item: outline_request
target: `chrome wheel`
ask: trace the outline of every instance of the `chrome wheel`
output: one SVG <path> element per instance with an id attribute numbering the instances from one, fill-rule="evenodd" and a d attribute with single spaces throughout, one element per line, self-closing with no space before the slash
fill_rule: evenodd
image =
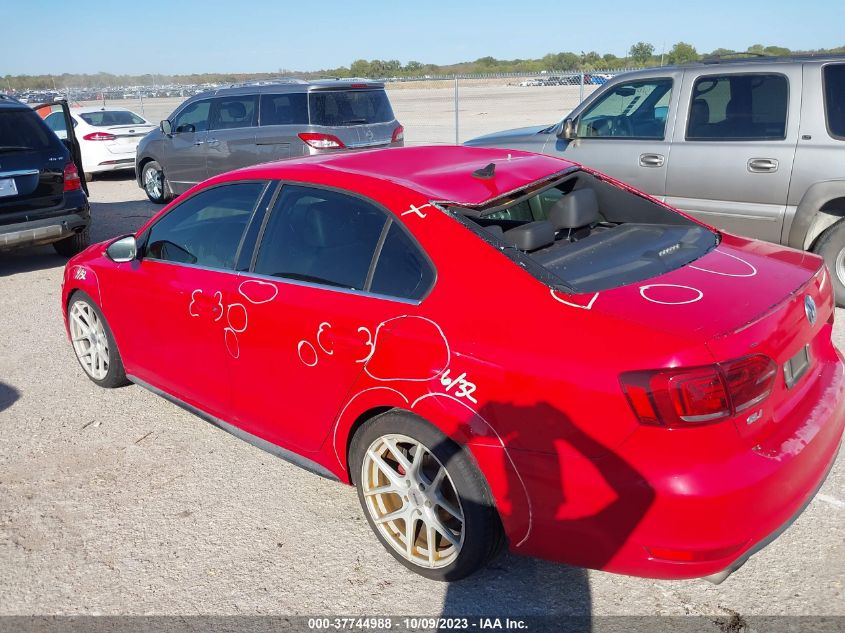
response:
<path id="1" fill-rule="evenodd" d="M 452 480 L 442 463 L 421 443 L 405 435 L 391 434 L 379 437 L 367 449 L 362 464 L 361 479 L 365 505 L 373 522 L 387 542 L 406 560 L 419 566 L 434 569 L 448 566 L 459 556 L 464 540 L 464 514 Z"/>
<path id="2" fill-rule="evenodd" d="M 842 248 L 837 254 L 835 262 L 834 271 L 838 278 L 841 284 L 845 285 L 845 248 Z"/>
<path id="3" fill-rule="evenodd" d="M 162 197 L 163 187 L 163 176 L 161 170 L 149 167 L 144 170 L 144 184 L 145 190 L 149 197 L 159 199 Z"/>
<path id="4" fill-rule="evenodd" d="M 73 303 L 69 312 L 70 331 L 74 350 L 80 363 L 87 373 L 95 380 L 102 380 L 107 376 L 109 365 L 109 344 L 102 322 L 91 305 L 87 301 L 78 300 Z"/>

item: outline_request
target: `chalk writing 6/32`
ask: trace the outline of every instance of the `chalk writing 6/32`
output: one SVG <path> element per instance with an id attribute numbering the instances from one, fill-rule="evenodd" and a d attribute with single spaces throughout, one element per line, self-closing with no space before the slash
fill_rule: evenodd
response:
<path id="1" fill-rule="evenodd" d="M 477 404 L 477 400 L 472 395 L 476 389 L 476 385 L 466 379 L 467 374 L 464 372 L 454 379 L 450 378 L 450 371 L 448 368 L 442 375 L 440 379 L 445 391 L 448 392 L 454 387 L 456 388 L 453 395 L 459 398 L 463 397 L 472 402 Z"/>

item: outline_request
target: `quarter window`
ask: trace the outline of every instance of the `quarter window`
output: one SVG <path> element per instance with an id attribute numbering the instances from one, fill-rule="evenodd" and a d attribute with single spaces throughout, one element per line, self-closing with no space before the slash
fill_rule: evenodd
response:
<path id="1" fill-rule="evenodd" d="M 266 94 L 261 96 L 260 113 L 261 120 L 260 125 L 264 126 L 271 125 L 289 125 L 293 124 L 302 125 L 308 125 L 308 112 L 307 95 L 303 93 L 292 93 L 282 95 Z"/>
<path id="2" fill-rule="evenodd" d="M 824 67 L 824 77 L 825 107 L 829 132 L 833 136 L 840 139 L 845 138 L 845 64 L 831 64 Z"/>
<path id="3" fill-rule="evenodd" d="M 222 129 L 234 129 L 254 126 L 256 122 L 256 95 L 216 99 L 211 129 L 217 130 Z"/>
<path id="4" fill-rule="evenodd" d="M 687 140 L 777 140 L 785 138 L 788 97 L 788 84 L 785 76 L 773 74 L 737 74 L 733 75 L 700 77 L 694 84 L 686 135 Z"/>
<path id="5" fill-rule="evenodd" d="M 577 133 L 579 137 L 658 139 L 662 140 L 665 136 L 666 114 L 671 96 L 672 79 L 666 78 L 623 83 L 611 89 L 579 117 Z"/>
<path id="6" fill-rule="evenodd" d="M 252 182 L 224 185 L 210 188 L 191 197 L 167 213 L 151 228 L 147 242 L 145 258 L 197 265 L 223 269 L 232 269 L 240 240 L 265 184 Z"/>
<path id="7" fill-rule="evenodd" d="M 421 299 L 432 285 L 434 278 L 433 270 L 426 259 L 398 223 L 392 222 L 380 253 L 373 277 L 370 289 L 374 293 L 410 299 Z"/>
<path id="8" fill-rule="evenodd" d="M 211 102 L 207 100 L 192 103 L 185 107 L 175 118 L 171 123 L 174 133 L 188 133 L 204 131 L 208 130 L 208 125 L 210 106 Z"/>

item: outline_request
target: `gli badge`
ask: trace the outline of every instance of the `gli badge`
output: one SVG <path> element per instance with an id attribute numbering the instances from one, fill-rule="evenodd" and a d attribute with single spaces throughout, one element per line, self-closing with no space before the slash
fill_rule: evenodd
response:
<path id="1" fill-rule="evenodd" d="M 817 315 L 817 310 L 815 302 L 811 296 L 806 295 L 804 301 L 805 313 L 810 325 L 814 325 L 816 321 Z"/>

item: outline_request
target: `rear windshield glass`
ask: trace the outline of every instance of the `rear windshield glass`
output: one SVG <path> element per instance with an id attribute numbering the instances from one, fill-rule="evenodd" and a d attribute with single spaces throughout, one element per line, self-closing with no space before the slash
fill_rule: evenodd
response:
<path id="1" fill-rule="evenodd" d="M 98 127 L 126 125 L 137 125 L 146 124 L 145 120 L 131 112 L 127 111 L 97 111 L 99 112 L 81 113 L 79 115 L 87 124 Z"/>
<path id="2" fill-rule="evenodd" d="M 719 235 L 689 219 L 646 198 L 619 188 L 589 173 L 578 171 L 551 186 L 541 187 L 511 196 L 507 202 L 494 207 L 478 209 L 452 208 L 458 220 L 538 279 L 553 288 L 576 293 L 596 292 L 653 278 L 681 267 L 703 256 L 717 245 Z"/>
<path id="3" fill-rule="evenodd" d="M 833 137 L 845 138 L 845 64 L 832 64 L 824 67 L 825 104 L 829 131 Z"/>
<path id="4" fill-rule="evenodd" d="M 0 153 L 31 150 L 41 150 L 55 148 L 60 142 L 54 133 L 42 122 L 33 110 L 0 110 Z"/>
<path id="5" fill-rule="evenodd" d="M 391 122 L 394 118 L 394 114 L 387 96 L 384 90 L 350 90 L 334 91 L 315 91 L 310 93 L 309 100 L 311 125 L 316 125 L 336 127 Z"/>

